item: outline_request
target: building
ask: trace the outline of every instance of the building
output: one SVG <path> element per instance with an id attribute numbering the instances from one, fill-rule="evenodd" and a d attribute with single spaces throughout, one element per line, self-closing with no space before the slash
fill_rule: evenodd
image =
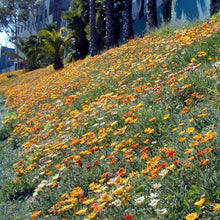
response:
<path id="1" fill-rule="evenodd" d="M 0 48 L 0 73 L 4 73 L 6 72 L 13 71 L 15 70 L 14 63 L 13 61 L 9 61 L 7 60 L 11 57 L 10 56 L 9 54 L 5 54 L 5 52 L 15 52 L 15 49 L 14 48 L 10 48 L 2 46 Z"/>
<path id="2" fill-rule="evenodd" d="M 19 23 L 17 26 L 17 35 L 20 37 L 28 37 L 29 35 L 36 34 L 41 29 L 46 27 L 46 25 L 55 22 L 57 23 L 57 29 L 58 29 L 63 26 L 65 26 L 65 22 L 62 18 L 62 16 L 63 12 L 68 10 L 70 7 L 71 0 L 40 0 L 41 4 L 38 10 L 32 11 L 34 12 L 30 12 L 29 19 L 25 22 Z"/>

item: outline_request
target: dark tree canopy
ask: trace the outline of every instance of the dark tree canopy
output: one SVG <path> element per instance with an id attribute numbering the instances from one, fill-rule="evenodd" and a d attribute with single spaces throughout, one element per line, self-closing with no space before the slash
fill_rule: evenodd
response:
<path id="1" fill-rule="evenodd" d="M 220 10 L 220 0 L 211 0 L 210 5 L 210 14 L 211 16 L 216 13 Z"/>

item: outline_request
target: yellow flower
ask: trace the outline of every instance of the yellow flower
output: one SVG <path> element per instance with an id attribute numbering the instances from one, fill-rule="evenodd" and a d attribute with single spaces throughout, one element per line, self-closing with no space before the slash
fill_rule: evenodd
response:
<path id="1" fill-rule="evenodd" d="M 194 127 L 188 127 L 186 130 L 187 133 L 193 133 L 195 129 Z"/>
<path id="2" fill-rule="evenodd" d="M 185 152 L 185 154 L 189 154 L 193 152 L 194 149 L 186 149 Z"/>
<path id="3" fill-rule="evenodd" d="M 96 201 L 102 202 L 105 201 L 112 201 L 113 199 L 111 196 L 106 193 L 105 193 L 103 194 L 102 194 L 101 198 Z"/>
<path id="4" fill-rule="evenodd" d="M 95 199 L 93 198 L 91 199 L 85 200 L 83 203 L 83 204 L 88 205 L 94 202 Z"/>
<path id="5" fill-rule="evenodd" d="M 198 213 L 192 213 L 188 214 L 185 218 L 187 219 L 185 220 L 194 220 L 199 218 L 200 217 L 196 214 Z"/>
<path id="6" fill-rule="evenodd" d="M 129 185 L 124 188 L 128 191 L 131 190 L 132 186 L 130 185 Z"/>
<path id="7" fill-rule="evenodd" d="M 124 193 L 124 192 L 123 188 L 119 188 L 115 190 L 111 193 L 118 195 L 120 195 Z"/>
<path id="8" fill-rule="evenodd" d="M 144 131 L 145 133 L 152 134 L 154 131 L 154 129 L 150 128 L 146 128 Z"/>
<path id="9" fill-rule="evenodd" d="M 200 200 L 194 203 L 194 205 L 201 207 L 205 202 L 205 200 L 206 199 L 202 198 Z"/>
<path id="10" fill-rule="evenodd" d="M 168 167 L 167 168 L 167 169 L 172 170 L 173 169 L 175 165 L 173 164 Z"/>
<path id="11" fill-rule="evenodd" d="M 85 213 L 87 210 L 87 208 L 83 209 L 80 210 L 75 212 L 76 215 L 80 215 Z"/>
<path id="12" fill-rule="evenodd" d="M 87 217 L 91 219 L 95 218 L 97 214 L 97 211 L 94 211 L 90 213 Z"/>
<path id="13" fill-rule="evenodd" d="M 168 119 L 170 115 L 169 114 L 165 114 L 167 115 L 164 115 L 163 120 L 167 120 Z"/>
<path id="14" fill-rule="evenodd" d="M 215 204 L 213 207 L 213 209 L 216 213 L 216 211 L 220 211 L 220 204 Z"/>

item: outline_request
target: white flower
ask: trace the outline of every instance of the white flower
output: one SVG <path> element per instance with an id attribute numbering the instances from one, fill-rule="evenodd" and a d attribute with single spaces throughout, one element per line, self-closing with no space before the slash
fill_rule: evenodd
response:
<path id="1" fill-rule="evenodd" d="M 158 190 L 162 185 L 159 183 L 155 183 L 152 187 L 156 190 Z"/>
<path id="2" fill-rule="evenodd" d="M 149 204 L 150 206 L 155 208 L 160 200 L 158 199 L 153 199 Z"/>
<path id="3" fill-rule="evenodd" d="M 35 190 L 32 196 L 35 197 L 38 195 L 38 190 Z"/>
<path id="4" fill-rule="evenodd" d="M 215 64 L 214 62 L 214 67 L 218 68 L 219 66 L 220 68 L 220 62 L 216 62 Z"/>
<path id="5" fill-rule="evenodd" d="M 158 194 L 156 193 L 151 193 L 149 197 L 152 199 L 154 199 L 158 197 Z"/>
<path id="6" fill-rule="evenodd" d="M 121 200 L 119 199 L 116 200 L 111 203 L 111 205 L 120 206 L 121 206 Z"/>
<path id="7" fill-rule="evenodd" d="M 162 209 L 155 209 L 155 210 L 158 216 L 159 215 L 164 215 L 168 213 L 166 212 L 168 212 L 166 208 Z"/>
<path id="8" fill-rule="evenodd" d="M 47 185 L 48 181 L 47 183 L 47 180 L 42 180 L 40 184 L 39 184 L 37 188 L 40 189 L 38 188 L 42 188 Z"/>
<path id="9" fill-rule="evenodd" d="M 159 174 L 159 176 L 165 177 L 169 171 L 168 169 L 163 169 Z"/>
<path id="10" fill-rule="evenodd" d="M 54 180 L 57 180 L 59 177 L 59 173 L 57 174 L 51 178 Z"/>
<path id="11" fill-rule="evenodd" d="M 135 200 L 135 204 L 142 204 L 143 203 L 145 199 L 143 195 L 142 197 L 140 197 L 136 199 Z"/>

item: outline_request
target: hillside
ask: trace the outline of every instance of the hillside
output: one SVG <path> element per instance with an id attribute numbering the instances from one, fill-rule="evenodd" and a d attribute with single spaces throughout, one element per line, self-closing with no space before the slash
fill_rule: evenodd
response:
<path id="1" fill-rule="evenodd" d="M 0 131 L 1 148 L 0 213 L 1 219 L 86 219 L 134 219 L 139 220 L 152 219 L 220 219 L 220 142 L 219 137 L 220 123 L 220 91 L 219 87 L 220 59 L 220 15 L 201 23 L 187 26 L 180 30 L 175 30 L 170 27 L 166 27 L 143 38 L 136 38 L 121 46 L 107 51 L 100 55 L 75 62 L 60 71 L 55 71 L 50 67 L 24 73 L 20 71 L 14 72 L 10 78 L 5 74 L 0 75 L 0 94 L 4 95 L 9 112 L 6 116 Z M 10 132 L 10 136 L 6 139 L 1 137 Z"/>

